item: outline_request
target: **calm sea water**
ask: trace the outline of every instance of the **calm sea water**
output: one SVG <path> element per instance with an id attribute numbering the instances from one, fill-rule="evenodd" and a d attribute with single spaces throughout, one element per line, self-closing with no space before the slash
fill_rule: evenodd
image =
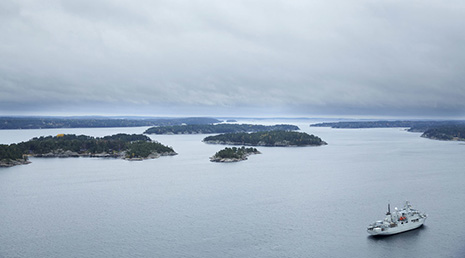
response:
<path id="1" fill-rule="evenodd" d="M 287 257 L 465 257 L 465 147 L 463 143 L 428 140 L 402 129 L 364 129 L 358 130 L 319 128 L 311 128 L 308 121 L 284 121 L 298 125 L 302 130 L 319 136 L 330 145 L 319 147 L 281 148 L 257 148 L 264 154 L 251 156 L 247 161 L 230 164 L 210 163 L 208 157 L 225 146 L 207 145 L 201 142 L 205 135 L 186 135 L 152 136 L 155 140 L 173 147 L 180 155 L 144 161 L 131 161 L 95 158 L 32 158 L 29 165 L 0 169 L 0 257 Z M 388 200 L 394 206 L 401 207 L 406 199 L 411 201 L 412 205 L 429 215 L 424 227 L 414 231 L 383 238 L 369 237 L 365 230 L 368 224 L 384 217 Z M 103 128 L 95 129 L 0 130 L 0 144 L 24 141 L 36 136 L 69 133 L 103 136 L 121 132 L 142 133 L 146 128 Z M 266 121 L 266 123 L 278 123 L 283 121 Z"/>

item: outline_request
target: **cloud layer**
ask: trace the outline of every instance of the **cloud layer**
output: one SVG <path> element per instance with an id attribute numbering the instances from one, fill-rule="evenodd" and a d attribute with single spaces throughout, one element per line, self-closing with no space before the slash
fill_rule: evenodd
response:
<path id="1" fill-rule="evenodd" d="M 465 52 L 463 48 L 465 41 L 465 3 L 461 1 L 334 1 L 214 1 L 210 0 L 184 1 L 177 0 L 145 1 L 86 0 L 76 1 L 15 1 L 3 0 L 0 6 L 0 113 L 67 112 L 103 113 L 215 115 L 249 115 L 272 114 L 305 115 L 329 114 L 340 115 L 394 115 L 465 116 Z"/>

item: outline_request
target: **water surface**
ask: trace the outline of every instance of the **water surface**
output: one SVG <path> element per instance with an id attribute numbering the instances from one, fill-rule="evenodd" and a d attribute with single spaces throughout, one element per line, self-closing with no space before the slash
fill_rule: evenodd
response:
<path id="1" fill-rule="evenodd" d="M 150 136 L 162 143 L 173 147 L 180 155 L 144 161 L 132 161 L 98 158 L 31 158 L 32 164 L 0 169 L 0 257 L 286 257 L 465 257 L 465 190 L 465 145 L 457 142 L 436 141 L 422 138 L 416 133 L 409 133 L 402 129 L 344 129 L 310 128 L 307 121 L 292 121 L 304 131 L 320 136 L 329 145 L 318 147 L 297 147 L 293 148 L 263 147 L 258 148 L 263 154 L 250 156 L 248 161 L 229 164 L 211 163 L 208 158 L 225 146 L 201 143 L 205 135 L 182 135 Z M 389 200 L 393 206 L 401 206 L 408 199 L 414 207 L 430 215 L 422 229 L 384 238 L 372 238 L 366 232 L 366 225 L 383 217 Z M 36 136 L 69 133 L 103 136 L 121 132 L 142 133 L 146 128 L 84 128 L 78 129 L 17 130 L 0 131 L 0 143 L 24 141 Z"/>

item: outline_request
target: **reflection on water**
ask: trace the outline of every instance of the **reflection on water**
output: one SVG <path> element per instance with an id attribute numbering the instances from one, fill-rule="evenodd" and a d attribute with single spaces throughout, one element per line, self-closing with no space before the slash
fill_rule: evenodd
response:
<path id="1" fill-rule="evenodd" d="M 423 257 L 428 257 L 426 253 L 417 251 L 417 250 L 421 250 L 425 239 L 421 236 L 425 236 L 427 231 L 428 231 L 427 226 L 423 225 L 423 226 L 417 229 L 397 234 L 385 236 L 367 236 L 367 243 L 369 247 L 369 251 L 373 257 L 392 257 L 393 254 L 403 254 L 402 258 L 403 257 L 418 257 L 419 253 Z"/>
<path id="2" fill-rule="evenodd" d="M 427 230 L 427 226 L 426 225 L 422 225 L 422 226 L 416 229 L 401 233 L 392 235 L 384 235 L 375 236 L 371 235 L 367 236 L 368 240 L 373 242 L 377 242 L 382 241 L 382 242 L 389 243 L 397 241 L 406 241 L 406 240 L 410 241 L 416 239 L 420 236 L 421 232 Z"/>

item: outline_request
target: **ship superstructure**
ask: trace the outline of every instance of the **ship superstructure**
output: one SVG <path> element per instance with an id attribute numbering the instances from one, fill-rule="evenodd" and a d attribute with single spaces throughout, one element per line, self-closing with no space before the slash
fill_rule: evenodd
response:
<path id="1" fill-rule="evenodd" d="M 423 225 L 427 217 L 426 213 L 422 213 L 412 207 L 407 200 L 403 208 L 404 209 L 399 210 L 395 207 L 395 211 L 391 213 L 390 208 L 390 204 L 388 204 L 388 210 L 385 219 L 377 221 L 369 225 L 367 229 L 367 232 L 372 235 L 388 235 L 395 234 L 415 229 Z"/>

